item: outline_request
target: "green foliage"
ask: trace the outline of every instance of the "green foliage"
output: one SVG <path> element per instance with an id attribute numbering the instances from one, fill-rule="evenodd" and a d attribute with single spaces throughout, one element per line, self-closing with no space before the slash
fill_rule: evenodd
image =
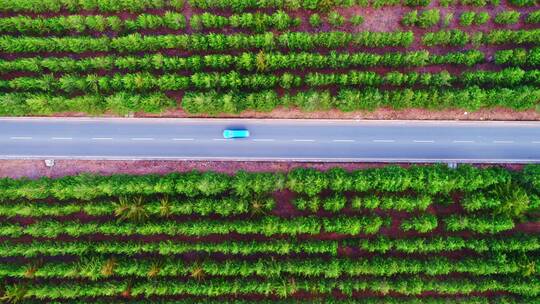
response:
<path id="1" fill-rule="evenodd" d="M 437 109 L 453 109 L 458 108 L 470 111 L 497 106 L 520 110 L 532 109 L 538 104 L 540 90 L 534 87 L 499 88 L 493 89 L 481 89 L 475 85 L 464 89 L 430 89 L 426 90 L 414 89 L 381 90 L 374 88 L 367 88 L 362 90 L 344 89 L 340 90 L 337 96 L 333 96 L 327 91 L 320 92 L 316 91 L 300 92 L 294 95 L 286 95 L 280 98 L 274 91 L 264 91 L 260 93 L 253 93 L 245 94 L 232 92 L 223 94 L 215 92 L 203 93 L 189 92 L 184 98 L 182 103 L 184 108 L 190 113 L 218 113 L 223 111 L 222 104 L 226 101 L 231 102 L 234 110 L 227 113 L 235 113 L 250 109 L 261 109 L 256 100 L 268 102 L 267 107 L 262 110 L 270 110 L 277 106 L 281 106 L 299 108 L 304 111 L 326 110 L 332 108 L 347 112 L 357 110 L 372 110 L 382 107 L 390 107 L 396 109 L 414 108 Z"/>
<path id="2" fill-rule="evenodd" d="M 447 7 L 451 5 L 455 5 L 456 0 L 439 0 L 439 2 L 440 6 L 445 7 Z"/>
<path id="3" fill-rule="evenodd" d="M 494 22 L 498 24 L 514 24 L 518 22 L 520 17 L 520 13 L 516 11 L 505 11 L 498 13 L 494 19 Z"/>
<path id="4" fill-rule="evenodd" d="M 495 63 L 501 65 L 506 64 L 516 66 L 540 66 L 540 48 L 534 48 L 527 50 L 520 48 L 516 48 L 514 49 L 497 51 L 495 54 Z"/>
<path id="5" fill-rule="evenodd" d="M 159 9 L 171 7 L 179 11 L 183 6 L 183 0 L 133 0 L 113 1 L 75 0 L 0 0 L 0 11 L 4 12 L 27 13 L 57 13 L 64 10 L 74 13 L 84 10 L 90 11 L 95 10 L 101 12 L 113 13 L 114 12 L 128 11 L 133 13 L 151 9 Z"/>
<path id="6" fill-rule="evenodd" d="M 431 2 L 431 0 L 404 0 L 403 4 L 407 6 L 413 7 L 420 6 L 428 6 Z"/>
<path id="7" fill-rule="evenodd" d="M 534 6 L 538 5 L 538 0 L 509 0 L 509 1 L 512 5 L 520 7 L 527 6 Z"/>
<path id="8" fill-rule="evenodd" d="M 310 25 L 314 28 L 317 28 L 321 26 L 322 24 L 322 20 L 319 14 L 315 13 L 310 15 L 309 20 Z"/>
<path id="9" fill-rule="evenodd" d="M 437 228 L 438 224 L 437 217 L 431 214 L 424 214 L 426 215 L 416 216 L 411 218 L 403 221 L 400 226 L 403 231 L 409 231 L 413 230 L 422 233 L 426 233 L 431 231 Z"/>
<path id="10" fill-rule="evenodd" d="M 407 26 L 417 26 L 423 28 L 428 28 L 433 26 L 439 23 L 440 19 L 440 12 L 436 8 L 431 10 L 426 10 L 419 13 L 417 10 L 412 11 L 408 13 L 403 16 L 402 23 Z"/>
<path id="11" fill-rule="evenodd" d="M 47 58 L 37 57 L 12 60 L 0 60 L 0 72 L 23 71 L 41 73 L 50 72 L 87 73 L 99 70 L 105 70 L 110 71 L 116 68 L 131 71 L 149 71 L 176 72 L 180 70 L 199 72 L 204 69 L 213 69 L 222 70 L 233 69 L 251 72 L 257 69 L 256 62 L 261 53 L 245 52 L 239 55 L 224 55 L 220 54 L 199 56 L 197 55 L 186 57 L 165 56 L 161 53 L 141 56 L 107 56 L 87 58 L 77 60 L 69 57 L 53 57 Z M 367 67 L 381 66 L 398 67 L 413 67 L 434 64 L 472 65 L 483 62 L 484 58 L 483 53 L 477 50 L 473 50 L 436 55 L 424 50 L 422 51 L 400 52 L 388 52 L 382 55 L 374 53 L 360 52 L 348 53 L 332 51 L 328 54 L 304 52 L 295 53 L 263 52 L 265 66 L 264 71 L 273 71 L 287 68 L 298 69 L 309 68 L 313 69 Z"/>
<path id="12" fill-rule="evenodd" d="M 377 9 L 386 6 L 395 6 L 400 5 L 401 1 L 399 0 L 372 0 L 371 3 L 372 7 Z"/>
<path id="13" fill-rule="evenodd" d="M 354 15 L 349 18 L 349 23 L 354 26 L 358 26 L 362 24 L 364 21 L 364 20 L 363 16 L 359 15 Z"/>
<path id="14" fill-rule="evenodd" d="M 442 45 L 445 46 L 462 46 L 468 43 L 470 39 L 469 34 L 466 33 L 460 30 L 450 30 L 446 31 L 442 31 L 426 33 L 422 38 L 423 45 L 430 46 Z"/>
<path id="15" fill-rule="evenodd" d="M 129 222 L 88 222 L 44 220 L 26 226 L 15 224 L 0 224 L 0 236 L 16 237 L 24 235 L 53 238 L 63 234 L 74 237 L 97 234 L 102 234 L 108 236 L 150 235 L 159 234 L 170 236 L 177 236 L 182 235 L 198 237 L 212 235 L 224 235 L 235 233 L 243 235 L 260 234 L 265 236 L 280 235 L 296 236 L 302 234 L 308 234 L 315 235 L 321 233 L 322 231 L 347 235 L 356 235 L 360 233 L 374 234 L 379 230 L 383 222 L 379 216 L 334 217 L 336 218 L 298 217 L 287 219 L 271 216 L 266 216 L 259 219 L 243 220 L 224 220 L 202 219 L 178 222 L 170 220 L 162 221 L 145 221 L 141 223 Z"/>
<path id="16" fill-rule="evenodd" d="M 298 21 L 290 16 L 285 12 L 280 10 L 271 15 L 267 14 L 257 13 L 254 14 L 250 13 L 234 14 L 228 17 L 213 14 L 206 12 L 199 15 L 195 14 L 191 16 L 190 24 L 193 31 L 199 31 L 207 29 L 222 29 L 229 26 L 233 28 L 246 29 L 252 30 L 261 33 L 271 29 L 284 30 L 296 25 L 298 25 Z"/>
<path id="17" fill-rule="evenodd" d="M 482 7 L 487 5 L 487 0 L 460 0 L 460 2 L 461 4 L 466 6 L 470 5 L 471 6 Z"/>
<path id="18" fill-rule="evenodd" d="M 490 18 L 489 14 L 486 12 L 480 12 L 475 16 L 474 23 L 477 25 L 481 25 L 487 23 L 487 22 Z"/>
<path id="19" fill-rule="evenodd" d="M 190 5 L 193 7 L 206 10 L 211 9 L 231 9 L 236 12 L 240 12 L 249 9 L 259 9 L 272 8 L 292 10 L 304 9 L 309 10 L 327 11 L 335 7 L 340 6 L 349 7 L 355 4 L 355 2 L 351 0 L 256 0 L 258 1 L 250 0 L 189 0 Z"/>
<path id="20" fill-rule="evenodd" d="M 339 12 L 335 11 L 331 11 L 328 15 L 328 23 L 333 26 L 336 27 L 338 27 L 344 24 L 345 20 L 345 19 Z"/>
<path id="21" fill-rule="evenodd" d="M 525 20 L 526 22 L 527 23 L 532 24 L 536 24 L 540 23 L 540 10 L 536 10 L 538 11 L 534 11 L 528 14 Z"/>
<path id="22" fill-rule="evenodd" d="M 451 215 L 450 217 L 443 219 L 446 225 L 446 229 L 453 232 L 457 231 L 461 231 L 468 230 L 479 233 L 488 233 L 493 234 L 512 229 L 515 227 L 515 224 L 511 217 L 507 216 L 498 215 L 484 216 L 465 216 Z"/>
<path id="23" fill-rule="evenodd" d="M 468 26 L 472 25 L 474 21 L 477 14 L 476 13 L 471 11 L 466 11 L 468 12 L 463 12 L 460 17 L 460 25 L 463 26 Z"/>

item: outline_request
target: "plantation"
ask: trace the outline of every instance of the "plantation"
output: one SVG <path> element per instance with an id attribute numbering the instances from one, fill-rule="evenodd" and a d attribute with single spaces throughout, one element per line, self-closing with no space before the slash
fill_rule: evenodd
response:
<path id="1" fill-rule="evenodd" d="M 534 0 L 403 0 L 135 0 L 123 1 L 101 0 L 1 0 L 0 5 L 0 116 L 48 115 L 77 113 L 125 115 L 131 113 L 144 116 L 153 113 L 186 116 L 250 115 L 246 111 L 260 113 L 299 110 L 309 117 L 310 112 L 337 110 L 342 112 L 419 109 L 432 111 L 502 109 L 511 112 L 540 110 L 540 76 L 539 67 L 540 39 L 538 2 Z"/>
<path id="2" fill-rule="evenodd" d="M 353 171 L 336 168 L 325 171 L 300 168 L 280 173 L 249 173 L 240 171 L 233 175 L 210 172 L 171 173 L 166 175 L 122 175 L 102 176 L 85 174 L 54 179 L 0 179 L 0 267 L 1 299 L 8 303 L 365 303 L 540 303 L 539 259 L 540 241 L 540 166 L 530 165 L 518 172 L 496 167 L 478 168 L 466 165 L 453 169 L 440 165 L 403 167 L 391 166 Z"/>

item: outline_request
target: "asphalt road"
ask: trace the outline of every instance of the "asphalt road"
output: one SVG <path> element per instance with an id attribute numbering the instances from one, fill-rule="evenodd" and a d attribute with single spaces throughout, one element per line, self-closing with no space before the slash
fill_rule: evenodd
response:
<path id="1" fill-rule="evenodd" d="M 164 119 L 87 119 L 3 118 L 0 122 L 0 159 L 164 159 L 283 160 L 316 161 L 453 162 L 540 162 L 540 123 L 510 122 L 444 122 L 378 121 L 282 120 Z M 248 128 L 252 135 L 247 139 L 224 140 L 221 132 L 226 128 Z"/>

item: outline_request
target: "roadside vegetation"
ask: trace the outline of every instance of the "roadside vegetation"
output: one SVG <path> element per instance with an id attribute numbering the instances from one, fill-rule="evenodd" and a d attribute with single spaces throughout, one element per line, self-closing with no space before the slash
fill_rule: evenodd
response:
<path id="1" fill-rule="evenodd" d="M 281 173 L 249 173 L 240 171 L 233 175 L 210 172 L 197 172 L 134 176 L 126 175 L 99 176 L 86 174 L 55 179 L 0 179 L 0 265 L 1 299 L 7 303 L 140 303 L 151 301 L 162 303 L 462 303 L 537 303 L 540 295 L 539 258 L 540 166 L 529 165 L 521 172 L 496 167 L 478 168 L 464 165 L 454 169 L 436 165 L 403 167 L 391 166 L 349 172 L 339 168 L 322 171 L 301 168 Z"/>

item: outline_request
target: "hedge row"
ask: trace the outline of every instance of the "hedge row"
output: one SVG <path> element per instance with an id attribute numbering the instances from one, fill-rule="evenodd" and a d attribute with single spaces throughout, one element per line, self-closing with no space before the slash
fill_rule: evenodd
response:
<path id="1" fill-rule="evenodd" d="M 423 86 L 429 88 L 462 86 L 517 87 L 528 85 L 540 86 L 540 70 L 530 70 L 526 71 L 519 68 L 507 68 L 500 71 L 476 71 L 453 75 L 445 71 L 434 73 L 402 72 L 390 72 L 382 75 L 374 72 L 358 71 L 353 70 L 346 73 L 307 73 L 304 77 L 289 72 L 278 75 L 260 73 L 243 75 L 235 71 L 224 73 L 217 72 L 209 73 L 197 73 L 187 76 L 169 73 L 158 76 L 148 73 L 135 73 L 121 74 L 117 73 L 111 76 L 99 76 L 92 74 L 86 76 L 72 75 L 64 75 L 56 78 L 51 74 L 47 74 L 40 77 L 19 77 L 8 80 L 0 80 L 0 89 L 22 92 L 35 91 L 54 93 L 82 93 L 109 94 L 117 92 L 160 92 L 192 90 L 242 90 L 257 91 L 279 87 L 286 89 L 297 88 L 304 86 L 311 88 L 333 85 L 341 87 L 372 87 L 387 86 L 404 87 Z"/>
<path id="2" fill-rule="evenodd" d="M 346 276 L 350 277 L 367 276 L 381 276 L 388 277 L 401 274 L 422 274 L 430 276 L 439 276 L 453 274 L 465 274 L 481 276 L 486 275 L 506 275 L 510 274 L 526 276 L 531 274 L 540 272 L 540 260 L 534 257 L 510 256 L 506 259 L 490 255 L 477 257 L 468 257 L 460 259 L 451 259 L 443 257 L 429 257 L 424 259 L 395 257 L 349 258 L 283 258 L 279 259 L 267 258 L 259 258 L 255 260 L 235 259 L 230 258 L 219 261 L 211 259 L 204 259 L 196 261 L 187 261 L 181 257 L 165 257 L 158 261 L 154 258 L 135 258 L 119 257 L 115 258 L 97 257 L 85 258 L 71 262 L 61 261 L 50 261 L 39 264 L 25 263 L 0 263 L 0 279 L 13 278 L 23 279 L 29 277 L 29 270 L 32 278 L 59 279 L 87 279 L 96 280 L 111 277 L 135 277 L 142 278 L 165 277 L 182 277 L 191 276 L 196 270 L 210 276 L 241 277 L 256 276 L 266 278 L 272 278 L 289 276 L 335 278 Z M 108 272 L 102 271 L 106 266 L 112 266 Z M 533 268 L 529 270 L 527 264 L 532 264 Z"/>
<path id="3" fill-rule="evenodd" d="M 540 297 L 495 296 L 469 296 L 465 297 L 431 296 L 425 296 L 420 298 L 399 296 L 384 295 L 379 297 L 369 297 L 363 296 L 360 298 L 335 299 L 335 298 L 319 296 L 319 297 L 306 300 L 302 300 L 293 298 L 283 299 L 260 299 L 256 300 L 234 299 L 222 299 L 202 298 L 184 297 L 180 300 L 155 300 L 154 303 L 159 304 L 191 304 L 197 301 L 203 301 L 208 304 L 448 304 L 453 303 L 458 304 L 519 304 L 523 303 L 536 304 L 540 303 Z M 127 300 L 101 299 L 92 298 L 88 299 L 69 300 L 71 304 L 146 304 L 147 300 Z M 41 304 L 41 302 L 28 300 L 23 302 L 26 304 Z M 49 301 L 50 304 L 63 304 L 64 302 Z"/>
<path id="4" fill-rule="evenodd" d="M 535 108 L 540 100 L 540 90 L 535 87 L 524 87 L 512 89 L 505 88 L 499 89 L 482 89 L 475 86 L 463 89 L 409 89 L 381 90 L 373 88 L 368 88 L 361 90 L 341 89 L 335 97 L 328 91 L 310 91 L 284 95 L 280 97 L 273 91 L 265 91 L 257 93 L 245 93 L 189 92 L 182 98 L 182 108 L 192 114 L 198 114 L 205 113 L 213 115 L 220 113 L 239 113 L 246 110 L 254 110 L 263 112 L 270 111 L 279 106 L 290 108 L 298 108 L 306 112 L 336 109 L 346 112 L 361 110 L 372 110 L 382 107 L 388 107 L 394 109 L 419 108 L 434 110 L 451 109 L 463 109 L 473 111 L 483 108 L 489 108 L 497 106 L 508 108 L 520 111 Z"/>
<path id="5" fill-rule="evenodd" d="M 330 49 L 344 48 L 348 46 L 359 47 L 363 46 L 372 47 L 398 46 L 407 47 L 412 43 L 414 38 L 412 32 L 361 32 L 352 34 L 345 32 L 331 32 L 317 33 L 295 32 L 278 35 L 269 32 L 262 34 L 251 35 L 241 34 L 226 34 L 161 35 L 143 36 L 138 33 L 112 38 L 104 36 L 96 38 L 90 37 L 65 37 L 55 38 L 0 36 L 0 51 L 7 53 L 30 53 L 43 52 L 47 53 L 64 52 L 76 53 L 91 52 L 110 52 L 129 53 L 170 49 L 192 51 L 224 51 L 258 49 L 270 50 L 278 48 L 286 48 L 292 50 L 312 50 L 320 47 Z"/>
<path id="6" fill-rule="evenodd" d="M 172 8 L 180 11 L 184 5 L 184 0 L 124 0 L 120 1 L 114 0 L 0 0 L 0 12 L 6 12 L 29 13 L 44 13 L 59 12 L 63 9 L 73 13 L 85 10 L 96 10 L 102 12 L 119 12 L 123 11 L 138 12 L 150 9 Z"/>
<path id="7" fill-rule="evenodd" d="M 179 200 L 164 197 L 158 200 L 145 201 L 142 197 L 132 199 L 124 198 L 120 198 L 118 202 L 112 201 L 91 201 L 84 203 L 71 202 L 69 203 L 50 203 L 44 202 L 22 203 L 5 202 L 0 204 L 0 216 L 9 217 L 14 217 L 18 216 L 27 217 L 48 217 L 52 216 L 57 217 L 62 216 L 73 215 L 81 212 L 91 216 L 115 216 L 128 219 L 137 213 L 137 217 L 147 218 L 150 217 L 168 217 L 174 215 L 198 215 L 202 216 L 213 215 L 227 216 L 271 211 L 275 206 L 275 201 L 270 198 L 254 198 L 248 199 L 236 197 L 187 199 Z"/>
<path id="8" fill-rule="evenodd" d="M 26 16 L 21 16 L 4 18 L 0 18 L 0 33 L 8 33 L 25 35 L 38 34 L 36 35 L 51 34 L 56 35 L 74 33 L 79 34 L 91 31 L 98 32 L 114 31 L 115 32 L 135 32 L 140 30 L 149 29 L 167 28 L 174 30 L 184 29 L 186 25 L 186 18 L 181 14 L 168 11 L 163 15 L 141 14 L 133 19 L 121 19 L 117 16 L 111 16 L 93 15 L 89 16 L 75 15 L 46 18 L 41 17 L 37 18 L 33 18 Z"/>
<path id="9" fill-rule="evenodd" d="M 484 62 L 485 56 L 481 51 L 474 50 L 459 52 L 451 52 L 441 55 L 431 54 L 427 51 L 400 52 L 391 52 L 381 55 L 373 53 L 360 52 L 346 53 L 332 51 L 328 54 L 302 52 L 298 53 L 262 52 L 256 53 L 246 52 L 239 55 L 214 54 L 201 56 L 197 55 L 186 57 L 166 56 L 161 53 L 141 56 L 105 56 L 75 59 L 68 57 L 41 57 L 21 58 L 13 60 L 0 60 L 0 73 L 7 73 L 15 71 L 23 71 L 41 73 L 46 71 L 55 72 L 69 72 L 88 73 L 94 71 L 120 69 L 131 71 L 156 71 L 171 72 L 185 70 L 195 72 L 199 72 L 207 69 L 269 72 L 284 69 L 318 69 L 386 66 L 393 67 L 411 67 L 441 64 L 463 65 L 470 66 Z"/>
<path id="10" fill-rule="evenodd" d="M 151 235 L 161 234 L 171 236 L 195 236 L 224 235 L 235 233 L 242 235 L 261 234 L 266 236 L 277 235 L 295 236 L 301 234 L 317 235 L 323 232 L 351 235 L 357 235 L 361 233 L 372 234 L 377 233 L 384 223 L 388 225 L 390 218 L 383 219 L 377 216 L 361 216 L 349 217 L 341 216 L 329 218 L 322 218 L 313 216 L 286 218 L 271 216 L 265 216 L 260 218 L 232 220 L 202 219 L 181 221 L 164 220 L 160 221 L 122 222 L 93 222 L 43 220 L 27 225 L 5 222 L 0 224 L 0 236 L 11 237 L 25 236 L 55 238 L 61 235 L 66 235 L 76 237 L 99 234 L 110 236 Z"/>
<path id="11" fill-rule="evenodd" d="M 352 191 L 361 192 L 373 191 L 398 192 L 410 190 L 425 194 L 448 193 L 455 191 L 469 192 L 487 188 L 500 184 L 506 184 L 512 182 L 512 176 L 509 171 L 496 167 L 481 169 L 466 165 L 461 165 L 455 171 L 443 165 L 413 166 L 407 168 L 392 166 L 348 172 L 337 167 L 325 172 L 312 169 L 298 168 L 289 172 L 286 179 L 281 173 L 248 173 L 241 171 L 232 176 L 213 172 L 203 172 L 173 173 L 165 175 L 117 175 L 105 176 L 84 174 L 75 176 L 68 176 L 56 179 L 42 178 L 36 180 L 0 178 L 0 200 L 40 199 L 51 198 L 62 200 L 72 199 L 87 200 L 108 196 L 149 195 L 161 194 L 194 196 L 201 195 L 220 195 L 230 193 L 245 197 L 255 194 L 269 193 L 285 187 L 299 194 L 316 195 L 328 188 L 336 192 Z M 530 164 L 520 177 L 535 187 L 540 188 L 540 167 Z"/>
<path id="12" fill-rule="evenodd" d="M 131 282 L 114 280 L 95 282 L 71 282 L 62 284 L 52 281 L 44 281 L 27 284 L 23 298 L 50 299 L 71 299 L 83 297 L 112 296 L 120 295 L 129 289 L 129 295 L 136 297 L 166 296 L 181 295 L 210 296 L 235 295 L 275 295 L 284 298 L 298 292 L 306 292 L 320 294 L 328 294 L 335 290 L 350 296 L 355 292 L 368 291 L 385 294 L 389 292 L 393 292 L 404 295 L 417 295 L 427 292 L 451 295 L 466 295 L 479 292 L 506 292 L 517 295 L 528 296 L 537 296 L 540 292 L 540 283 L 537 278 L 517 278 L 509 276 L 504 278 L 486 277 L 481 278 L 437 279 L 424 278 L 415 276 L 387 279 L 304 279 L 298 278 L 294 280 L 294 284 L 285 284 L 281 278 L 264 280 L 250 279 L 227 279 L 223 278 L 213 279 L 181 281 L 176 279 L 156 279 Z M 7 288 L 17 288 L 11 286 Z"/>
<path id="13" fill-rule="evenodd" d="M 211 50 L 215 51 L 261 49 L 270 50 L 277 48 L 286 48 L 292 50 L 312 50 L 318 48 L 332 49 L 350 47 L 385 47 L 389 46 L 402 47 L 409 47 L 415 38 L 412 32 L 360 32 L 356 33 L 338 32 L 311 33 L 301 32 L 293 32 L 276 35 L 269 32 L 255 35 L 235 34 L 227 35 L 223 34 L 163 35 L 142 36 L 138 33 L 120 37 L 111 38 L 104 36 L 96 38 L 90 37 L 67 37 L 53 38 L 0 36 L 0 50 L 7 53 L 66 52 L 76 53 L 91 52 L 111 52 L 128 53 L 169 49 L 192 51 L 204 51 Z M 537 44 L 540 39 L 540 28 L 531 30 L 494 30 L 486 33 L 478 32 L 472 37 L 476 42 L 487 44 Z M 471 41 L 470 34 L 458 30 L 431 32 L 426 34 L 421 39 L 426 46 L 445 45 L 465 45 Z"/>
<path id="14" fill-rule="evenodd" d="M 435 110 L 448 109 L 463 109 L 471 111 L 499 106 L 520 111 L 537 108 L 540 95 L 540 90 L 536 87 L 529 87 L 482 89 L 474 86 L 463 89 L 407 89 L 381 90 L 374 88 L 367 88 L 363 90 L 341 89 L 335 97 L 328 91 L 310 91 L 280 96 L 274 91 L 263 91 L 256 93 L 244 93 L 230 92 L 226 93 L 208 92 L 187 92 L 182 99 L 182 108 L 190 114 L 200 114 L 239 113 L 246 110 L 269 111 L 281 106 L 288 108 L 298 108 L 305 112 L 321 110 L 337 109 L 346 112 L 360 110 L 373 110 L 379 107 L 387 107 L 395 109 L 420 108 Z M 57 95 L 30 93 L 0 93 L 0 114 L 5 116 L 46 115 L 59 112 L 83 112 L 95 115 L 107 112 L 121 115 L 141 111 L 157 113 L 176 106 L 176 101 L 162 94 L 137 94 L 122 92 L 108 96 L 100 95 L 87 95 L 72 97 Z"/>
<path id="15" fill-rule="evenodd" d="M 190 253 L 211 254 L 221 254 L 247 256 L 259 254 L 265 254 L 286 255 L 302 253 L 307 254 L 324 254 L 335 256 L 340 255 L 339 246 L 358 251 L 383 254 L 393 252 L 428 254 L 466 250 L 478 253 L 526 253 L 538 251 L 540 247 L 540 238 L 535 234 L 519 234 L 507 236 L 487 236 L 468 238 L 454 236 L 440 237 L 405 238 L 399 239 L 378 236 L 372 239 L 350 239 L 340 242 L 332 240 L 299 241 L 293 238 L 264 240 L 208 242 L 199 241 L 195 242 L 173 241 L 144 242 L 138 241 L 85 241 L 81 240 L 73 241 L 43 240 L 26 243 L 16 242 L 7 240 L 0 243 L 0 257 L 20 257 L 35 258 L 41 256 L 77 256 L 82 257 L 96 255 L 118 255 L 137 256 L 141 254 L 154 254 L 167 256 Z"/>

